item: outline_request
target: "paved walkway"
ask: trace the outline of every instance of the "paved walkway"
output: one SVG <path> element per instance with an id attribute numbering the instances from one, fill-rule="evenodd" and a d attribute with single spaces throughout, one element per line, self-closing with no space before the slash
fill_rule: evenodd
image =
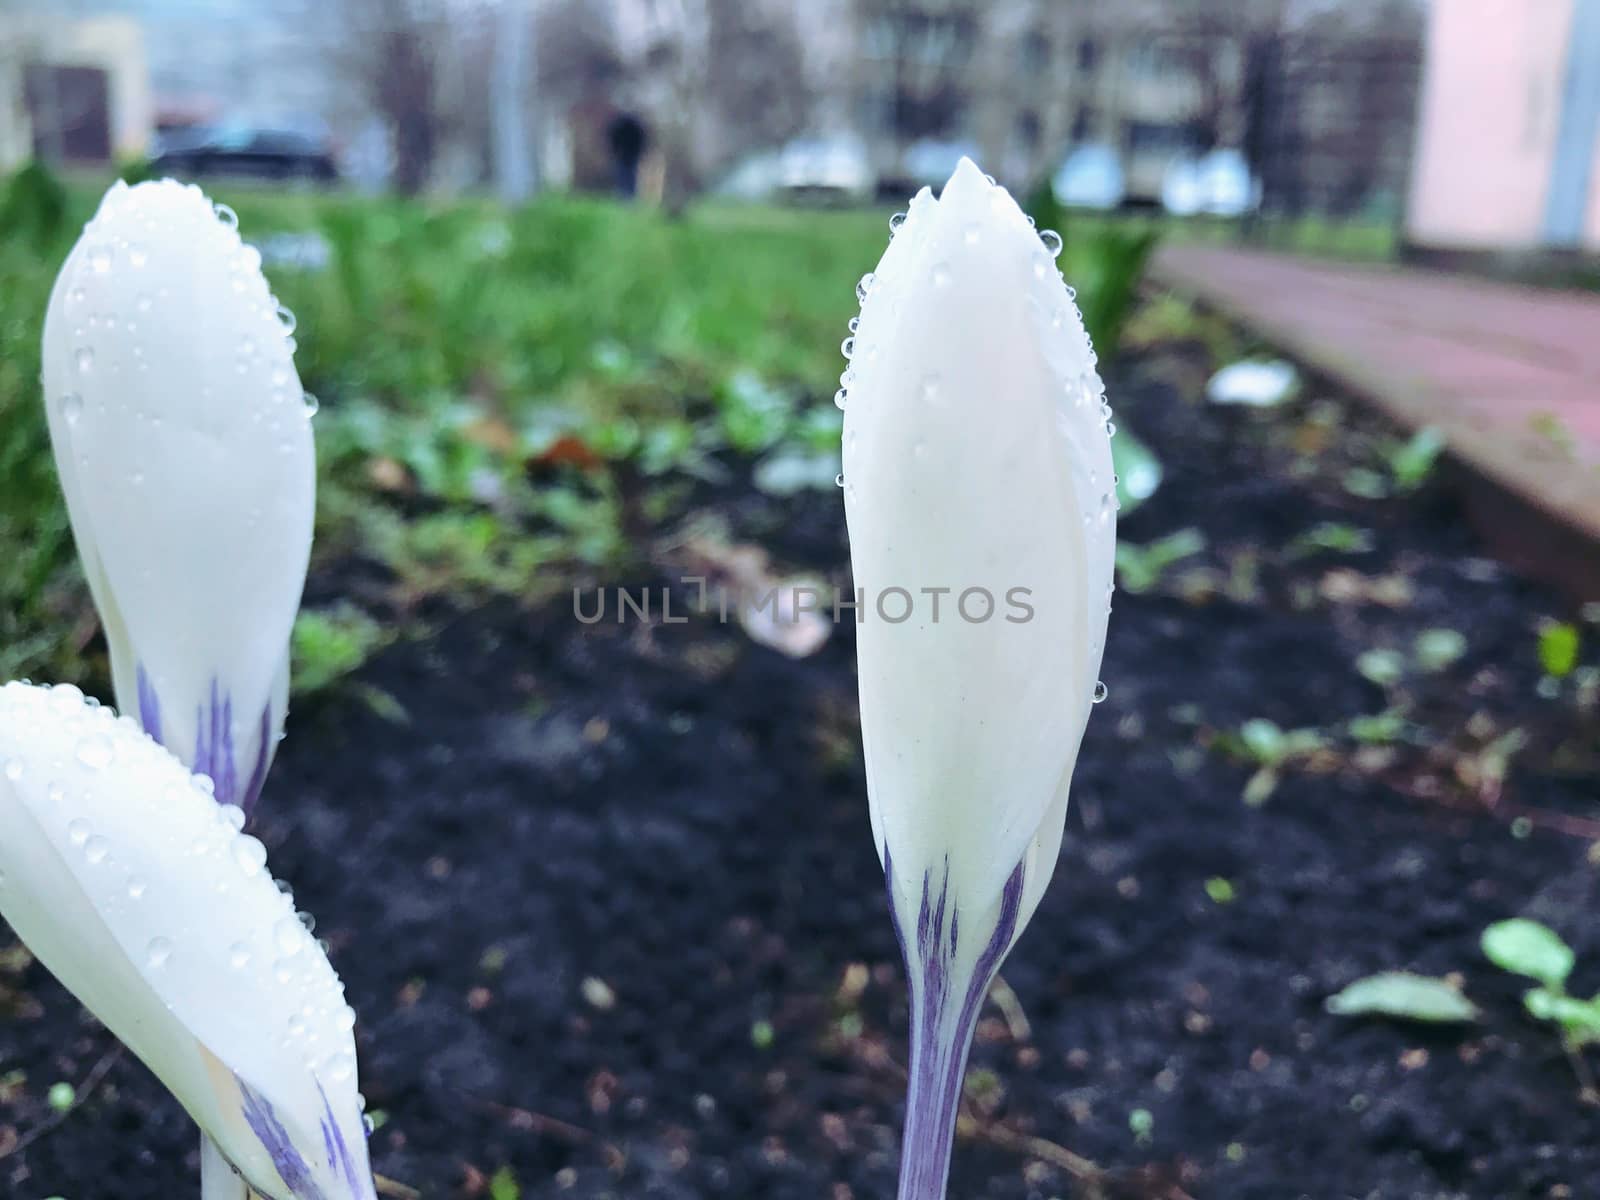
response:
<path id="1" fill-rule="evenodd" d="M 1455 457 L 1513 499 L 1600 547 L 1600 294 L 1528 288 L 1415 269 L 1331 263 L 1234 248 L 1163 246 L 1153 264 L 1157 279 L 1251 327 L 1291 356 L 1355 389 L 1407 427 L 1437 426 L 1446 434 Z"/>

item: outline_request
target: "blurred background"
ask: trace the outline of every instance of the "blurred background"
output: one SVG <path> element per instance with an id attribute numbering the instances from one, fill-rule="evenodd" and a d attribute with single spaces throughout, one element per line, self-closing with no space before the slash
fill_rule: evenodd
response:
<path id="1" fill-rule="evenodd" d="M 908 1013 L 867 820 L 850 622 L 714 602 L 792 584 L 850 585 L 839 481 L 841 344 L 896 211 L 970 155 L 1054 231 L 1115 410 L 1119 519 L 1115 611 L 1055 882 L 983 1012 L 951 1193 L 1001 1199 L 1600 1196 L 1600 929 L 1600 338 L 1600 0 L 0 0 L 0 676 L 72 681 L 109 701 L 104 642 L 74 555 L 39 396 L 41 319 L 55 274 L 111 181 L 177 175 L 231 206 L 292 320 L 300 378 L 317 397 L 318 539 L 294 640 L 294 711 L 254 826 L 348 983 L 384 1195 L 503 1200 L 549 1196 L 864 1200 L 893 1194 Z M 0 1192 L 30 1198 L 154 1200 L 193 1186 L 193 1132 L 169 1098 L 0 930 Z M 577 621 L 619 586 L 650 597 L 640 618 Z"/>

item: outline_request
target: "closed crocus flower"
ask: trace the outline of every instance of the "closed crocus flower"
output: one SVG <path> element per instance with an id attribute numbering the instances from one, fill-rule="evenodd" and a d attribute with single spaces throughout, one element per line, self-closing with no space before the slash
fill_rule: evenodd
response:
<path id="1" fill-rule="evenodd" d="M 1000 964 L 1034 911 L 1056 865 L 1074 762 L 1098 685 L 1112 582 L 1116 508 L 1109 417 L 1082 320 L 1054 263 L 1059 238 L 1037 232 L 1009 195 L 964 160 L 937 200 L 926 190 L 915 198 L 875 272 L 866 278 L 843 394 L 845 502 L 858 604 L 859 689 L 871 817 L 912 988 L 913 1045 L 900 1197 L 918 1200 L 943 1196 L 962 1078 L 979 1008 Z"/>
<path id="2" fill-rule="evenodd" d="M 352 1012 L 328 960 L 266 870 L 261 842 L 238 831 L 239 811 L 215 804 L 209 785 L 141 731 L 137 722 L 86 702 L 78 689 L 9 683 L 0 689 L 0 913 L 37 958 L 157 1075 L 197 1120 L 208 1142 L 201 1159 L 206 1200 L 240 1200 L 247 1188 L 266 1200 L 369 1200 L 374 1194 L 356 1085 Z"/>
<path id="3" fill-rule="evenodd" d="M 214 208 L 197 188 L 169 181 L 111 188 L 60 272 L 50 300 L 43 338 L 43 379 L 52 443 L 79 553 L 108 640 L 117 704 L 196 771 L 213 778 L 219 800 L 249 809 L 259 792 L 281 728 L 287 701 L 289 636 L 304 582 L 312 533 L 315 464 L 308 405 L 294 369 L 288 315 L 269 292 L 257 251 L 241 242 L 230 211 Z"/>

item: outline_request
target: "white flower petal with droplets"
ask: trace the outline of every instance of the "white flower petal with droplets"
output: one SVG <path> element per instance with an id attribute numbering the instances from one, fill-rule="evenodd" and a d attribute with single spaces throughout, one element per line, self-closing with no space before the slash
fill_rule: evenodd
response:
<path id="1" fill-rule="evenodd" d="M 952 894 L 977 907 L 991 904 L 1030 847 L 1057 847 L 1066 791 L 1093 697 L 1105 635 L 1114 557 L 1115 489 L 1100 385 L 1080 316 L 1047 248 L 1010 196 L 964 160 L 938 200 L 919 194 L 875 271 L 856 337 L 857 378 L 850 390 L 844 426 L 846 503 L 855 579 L 871 603 L 888 589 L 904 588 L 917 599 L 912 619 L 892 624 L 870 609 L 858 631 L 862 718 L 875 831 L 905 889 L 919 889 L 924 873 L 949 863 Z M 1028 880 L 1032 903 L 1054 865 L 1053 854 Z M 967 588 L 972 616 L 995 604 L 989 620 L 968 621 L 957 606 Z M 948 588 L 936 623 L 924 588 Z"/>
<path id="2" fill-rule="evenodd" d="M 196 188 L 169 181 L 111 188 L 60 272 L 48 307 L 43 342 L 44 389 L 52 442 L 79 553 L 106 630 L 119 706 L 193 767 L 213 777 L 221 800 L 250 806 L 272 755 L 283 718 L 289 635 L 301 593 L 311 544 L 315 470 L 310 422 L 287 337 L 255 252 Z"/>
<path id="3" fill-rule="evenodd" d="M 341 983 L 267 870 L 262 844 L 239 831 L 202 783 L 128 718 L 87 703 L 75 687 L 0 686 L 0 913 L 40 961 L 171 1088 L 222 1154 L 268 1200 L 371 1200 L 372 1186 L 356 1087 L 352 1023 Z"/>

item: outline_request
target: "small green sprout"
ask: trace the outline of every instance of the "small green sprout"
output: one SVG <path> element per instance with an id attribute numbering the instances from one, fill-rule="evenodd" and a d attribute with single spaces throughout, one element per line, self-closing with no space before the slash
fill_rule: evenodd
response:
<path id="1" fill-rule="evenodd" d="M 1478 1008 L 1447 980 L 1403 971 L 1385 971 L 1356 980 L 1328 999 L 1323 1006 L 1330 1014 L 1345 1016 L 1376 1016 L 1429 1023 L 1455 1023 L 1476 1021 L 1479 1016 Z"/>
<path id="2" fill-rule="evenodd" d="M 1143 545 L 1120 541 L 1115 550 L 1116 569 L 1121 588 L 1131 593 L 1147 592 L 1156 587 L 1165 571 L 1177 562 L 1204 551 L 1206 544 L 1205 539 L 1196 529 L 1185 529 Z"/>
<path id="3" fill-rule="evenodd" d="M 503 1165 L 492 1177 L 489 1183 L 489 1200 L 520 1200 L 521 1190 L 515 1176 L 509 1167 Z"/>
<path id="4" fill-rule="evenodd" d="M 768 1050 L 775 1042 L 775 1029 L 769 1020 L 757 1020 L 750 1026 L 750 1040 L 753 1047 L 759 1050 Z"/>
<path id="5" fill-rule="evenodd" d="M 1541 628 L 1538 641 L 1538 656 L 1541 667 L 1547 676 L 1556 679 L 1561 679 L 1572 673 L 1577 664 L 1580 647 L 1580 635 L 1577 627 L 1569 623 L 1551 622 Z"/>
<path id="6" fill-rule="evenodd" d="M 1493 923 L 1483 933 L 1481 943 L 1484 954 L 1502 970 L 1531 978 L 1541 985 L 1527 991 L 1522 999 L 1529 1015 L 1558 1027 L 1564 1048 L 1578 1076 L 1586 1099 L 1600 1100 L 1591 1072 L 1581 1055 L 1583 1047 L 1600 1042 L 1600 994 L 1586 1000 L 1569 995 L 1565 986 L 1575 964 L 1575 953 L 1556 932 L 1539 922 L 1521 917 Z"/>
<path id="7" fill-rule="evenodd" d="M 1224 905 L 1232 903 L 1236 898 L 1236 890 L 1231 881 L 1221 876 L 1208 879 L 1204 885 L 1207 895 L 1215 904 Z"/>
<path id="8" fill-rule="evenodd" d="M 50 1107 L 57 1112 L 64 1112 L 72 1107 L 76 1099 L 76 1094 L 74 1086 L 67 1082 L 62 1081 L 53 1084 L 49 1089 L 47 1095 L 47 1100 Z"/>
<path id="9" fill-rule="evenodd" d="M 1141 1146 L 1147 1144 L 1152 1140 L 1155 1121 L 1153 1114 L 1146 1108 L 1137 1108 L 1129 1112 L 1128 1121 L 1129 1128 Z"/>

